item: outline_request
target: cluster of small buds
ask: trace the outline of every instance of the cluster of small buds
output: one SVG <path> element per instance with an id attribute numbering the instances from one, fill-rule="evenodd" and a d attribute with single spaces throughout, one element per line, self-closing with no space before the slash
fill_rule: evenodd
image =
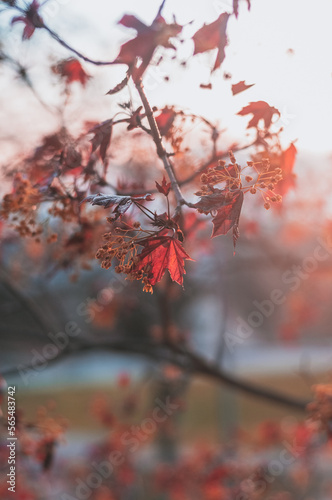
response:
<path id="1" fill-rule="evenodd" d="M 279 167 L 271 171 L 269 159 L 265 158 L 258 162 L 248 161 L 246 166 L 243 168 L 237 164 L 233 153 L 229 152 L 230 162 L 228 166 L 224 160 L 219 160 L 217 165 L 201 175 L 202 188 L 194 194 L 201 196 L 205 196 L 221 191 L 214 187 L 219 184 L 224 184 L 226 191 L 225 197 L 227 202 L 233 198 L 233 192 L 241 190 L 245 193 L 249 191 L 252 195 L 260 192 L 263 198 L 265 208 L 269 209 L 272 203 L 277 202 L 281 202 L 282 198 L 279 194 L 275 193 L 274 190 L 278 182 L 282 180 L 282 171 Z M 244 170 L 251 169 L 250 175 Z"/>
<path id="2" fill-rule="evenodd" d="M 21 237 L 30 236 L 38 239 L 43 230 L 38 224 L 36 220 L 37 211 L 36 210 L 37 206 L 40 201 L 40 196 L 38 192 L 27 179 L 23 179 L 19 174 L 15 179 L 15 189 L 12 193 L 4 195 L 0 212 L 0 216 L 7 220 L 10 220 Z"/>
<path id="3" fill-rule="evenodd" d="M 117 274 L 125 274 L 129 280 L 141 280 L 144 286 L 143 291 L 152 293 L 153 291 L 148 278 L 149 269 L 146 265 L 144 269 L 137 270 L 137 265 L 139 262 L 138 248 L 140 241 L 146 237 L 145 232 L 141 227 L 139 222 L 135 222 L 127 229 L 116 227 L 113 232 L 108 232 L 103 235 L 105 242 L 98 250 L 96 254 L 96 258 L 101 261 L 101 267 L 108 270 L 112 265 L 113 258 L 118 262 L 114 269 Z M 112 219 L 108 219 L 110 223 Z"/>
<path id="4" fill-rule="evenodd" d="M 65 197 L 60 200 L 56 200 L 53 204 L 48 211 L 50 215 L 61 218 L 65 222 L 71 222 L 77 220 L 77 211 L 76 207 L 77 203 L 76 201 Z"/>
<path id="5" fill-rule="evenodd" d="M 240 172 L 240 167 L 235 163 L 227 166 L 225 160 L 219 160 L 217 166 L 208 170 L 207 172 L 201 175 L 201 181 L 203 185 L 200 192 L 195 194 L 200 195 L 212 194 L 215 190 L 214 185 L 224 183 L 227 188 L 234 190 L 241 189 L 242 187 Z"/>
<path id="6" fill-rule="evenodd" d="M 320 427 L 324 430 L 331 436 L 332 434 L 332 384 L 320 384 L 313 387 L 315 397 L 314 401 L 309 404 L 307 408 L 310 415 L 313 420 L 319 423 Z"/>

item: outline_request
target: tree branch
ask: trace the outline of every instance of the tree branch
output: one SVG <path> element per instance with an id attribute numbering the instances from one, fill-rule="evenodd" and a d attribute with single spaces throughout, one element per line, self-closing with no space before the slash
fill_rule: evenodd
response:
<path id="1" fill-rule="evenodd" d="M 23 307 L 27 311 L 43 333 L 50 332 L 54 331 L 53 325 L 51 325 L 41 310 L 36 304 L 33 300 L 23 294 L 15 284 L 9 278 L 4 270 L 0 269 L 0 281 L 4 286 L 10 293 Z"/>
<path id="2" fill-rule="evenodd" d="M 71 355 L 94 351 L 104 351 L 119 352 L 134 355 L 141 355 L 149 358 L 155 361 L 166 361 L 177 366 L 182 369 L 190 372 L 194 375 L 206 376 L 243 393 L 266 401 L 272 403 L 287 407 L 304 412 L 308 403 L 309 402 L 291 397 L 272 390 L 260 387 L 226 373 L 216 365 L 210 363 L 192 351 L 169 342 L 158 343 L 137 341 L 132 337 L 129 339 L 120 338 L 111 342 L 97 343 L 84 343 L 64 349 L 59 355 L 48 362 L 49 366 Z M 19 373 L 19 368 L 13 368 L 2 371 L 1 375 L 5 377 L 14 376 Z M 24 368 L 28 370 L 35 370 L 33 366 L 26 365 Z"/>
<path id="3" fill-rule="evenodd" d="M 184 199 L 178 182 L 175 176 L 172 165 L 165 149 L 162 142 L 162 138 L 157 124 L 151 107 L 144 90 L 141 78 L 139 81 L 135 82 L 135 84 L 145 110 L 146 117 L 148 121 L 151 130 L 151 134 L 155 143 L 158 156 L 162 161 L 166 172 L 170 180 L 173 192 L 177 201 L 177 206 L 178 208 L 185 204 L 185 205 L 190 206 L 190 204 Z"/>
<path id="4" fill-rule="evenodd" d="M 64 40 L 55 32 L 50 28 L 47 25 L 43 24 L 43 27 L 51 36 L 54 39 L 61 45 L 81 59 L 91 64 L 98 66 L 106 66 L 116 64 L 112 61 L 105 61 L 95 60 L 88 57 L 83 54 L 71 46 Z"/>

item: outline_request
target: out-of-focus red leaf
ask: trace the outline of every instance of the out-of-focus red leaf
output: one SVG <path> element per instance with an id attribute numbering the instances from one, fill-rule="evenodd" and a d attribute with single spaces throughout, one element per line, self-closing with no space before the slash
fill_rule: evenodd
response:
<path id="1" fill-rule="evenodd" d="M 181 285 L 183 285 L 183 276 L 185 273 L 184 264 L 184 260 L 192 260 L 183 248 L 180 242 L 172 237 L 168 236 L 160 236 L 156 237 L 151 237 L 140 243 L 144 248 L 142 252 L 138 255 L 139 261 L 136 267 L 137 271 L 148 269 L 148 276 L 149 282 L 152 286 L 161 280 L 167 268 L 168 269 L 171 279 Z"/>
<path id="2" fill-rule="evenodd" d="M 119 23 L 127 27 L 137 30 L 137 37 L 122 45 L 119 54 L 113 62 L 119 64 L 127 64 L 130 68 L 136 64 L 137 58 L 141 58 L 142 61 L 139 67 L 135 68 L 132 74 L 134 80 L 136 81 L 141 77 L 151 61 L 154 52 L 158 45 L 168 48 L 175 48 L 170 41 L 170 39 L 177 36 L 181 31 L 183 27 L 175 23 L 171 24 L 167 24 L 165 20 L 158 13 L 151 26 L 147 26 L 133 15 L 124 15 Z"/>
<path id="3" fill-rule="evenodd" d="M 63 165 L 66 169 L 71 170 L 81 166 L 82 160 L 82 156 L 80 152 L 76 150 L 73 146 L 69 145 L 67 146 L 66 146 L 63 152 Z"/>
<path id="4" fill-rule="evenodd" d="M 233 84 L 232 87 L 232 94 L 235 95 L 248 89 L 253 86 L 255 85 L 253 84 L 246 85 L 245 81 L 241 81 L 236 84 Z"/>
<path id="5" fill-rule="evenodd" d="M 247 128 L 251 128 L 252 127 L 257 128 L 260 120 L 264 121 L 265 128 L 268 129 L 271 125 L 274 114 L 280 115 L 279 110 L 274 107 L 271 107 L 267 102 L 263 101 L 258 101 L 256 102 L 252 102 L 236 114 L 243 116 L 250 114 L 254 114 L 252 118 L 248 123 Z"/>
<path id="6" fill-rule="evenodd" d="M 212 84 L 211 82 L 207 84 L 205 84 L 201 83 L 200 86 L 200 88 L 205 89 L 207 89 L 211 90 L 212 88 Z"/>
<path id="7" fill-rule="evenodd" d="M 291 189 L 295 186 L 295 182 L 296 176 L 293 172 L 294 165 L 296 160 L 297 150 L 293 142 L 282 154 L 280 167 L 282 170 L 283 179 L 277 184 L 275 191 L 279 194 L 283 195 L 287 193 Z"/>
<path id="8" fill-rule="evenodd" d="M 239 10 L 239 0 L 233 0 L 233 12 L 236 18 L 238 18 Z M 246 0 L 247 2 L 248 10 L 250 10 L 251 6 L 251 2 L 250 0 Z"/>
<path id="9" fill-rule="evenodd" d="M 213 71 L 220 67 L 225 57 L 225 48 L 227 44 L 227 37 L 226 32 L 229 14 L 223 12 L 215 21 L 210 24 L 205 25 L 196 32 L 193 37 L 194 43 L 195 44 L 194 55 L 200 53 L 214 49 L 218 49 L 216 60 L 213 69 Z"/>
<path id="10" fill-rule="evenodd" d="M 174 120 L 176 116 L 176 113 L 174 109 L 166 106 L 166 107 L 162 109 L 160 113 L 155 117 L 159 130 L 162 136 L 163 136 L 167 135 L 173 124 Z"/>
<path id="11" fill-rule="evenodd" d="M 92 145 L 92 152 L 96 151 L 99 147 L 99 153 L 102 160 L 105 165 L 105 163 L 107 150 L 110 144 L 112 135 L 113 123 L 111 119 L 109 119 L 99 124 L 92 128 L 89 132 L 95 135 L 91 141 Z"/>
<path id="12" fill-rule="evenodd" d="M 125 14 L 118 23 L 121 24 L 126 27 L 135 29 L 136 30 L 138 34 L 146 31 L 150 28 L 148 26 L 133 15 L 129 15 Z"/>
<path id="13" fill-rule="evenodd" d="M 90 77 L 85 71 L 81 65 L 80 61 L 74 58 L 63 60 L 56 64 L 57 65 L 52 66 L 52 70 L 55 74 L 59 74 L 65 81 L 67 85 L 77 81 L 83 86 L 85 86 Z"/>
<path id="14" fill-rule="evenodd" d="M 238 14 L 239 0 L 233 0 L 233 12 L 236 18 L 238 18 Z"/>
<path id="15" fill-rule="evenodd" d="M 243 201 L 243 191 L 239 191 L 235 193 L 231 201 L 226 205 L 217 211 L 217 215 L 212 220 L 214 226 L 212 236 L 213 237 L 226 234 L 229 230 L 233 228 L 233 242 L 235 247 L 237 239 L 239 235 L 238 230 L 239 219 L 242 207 Z"/>
<path id="16" fill-rule="evenodd" d="M 260 162 L 265 158 L 268 158 L 270 162 L 270 170 L 274 170 L 278 168 L 282 169 L 282 179 L 279 181 L 274 189 L 274 192 L 283 196 L 291 189 L 295 187 L 296 175 L 293 171 L 296 159 L 297 151 L 295 146 L 292 142 L 289 147 L 285 151 L 275 152 L 263 151 L 255 155 L 254 160 Z M 280 210 L 281 205 L 276 205 Z"/>
<path id="17" fill-rule="evenodd" d="M 171 182 L 167 183 L 165 176 L 163 176 L 163 179 L 160 185 L 156 180 L 156 186 L 159 192 L 167 197 L 170 191 L 171 186 Z"/>
<path id="18" fill-rule="evenodd" d="M 17 16 L 12 19 L 11 23 L 12 25 L 18 22 L 23 22 L 25 25 L 22 36 L 23 41 L 31 38 L 36 28 L 43 28 L 44 24 L 42 19 L 38 12 L 40 5 L 38 1 L 34 0 L 30 5 L 29 5 L 25 11 L 25 15 L 21 16 Z"/>

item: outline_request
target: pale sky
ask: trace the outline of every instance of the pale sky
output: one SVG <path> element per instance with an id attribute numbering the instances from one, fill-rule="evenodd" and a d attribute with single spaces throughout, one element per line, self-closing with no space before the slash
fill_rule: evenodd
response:
<path id="1" fill-rule="evenodd" d="M 146 87 L 153 105 L 178 104 L 220 122 L 223 128 L 227 126 L 232 136 L 244 139 L 247 118 L 235 116 L 237 112 L 251 101 L 264 100 L 281 111 L 285 143 L 298 139 L 297 146 L 300 150 L 326 154 L 331 151 L 332 83 L 331 31 L 332 0 L 305 1 L 301 0 L 252 0 L 252 10 L 248 13 L 246 1 L 241 0 L 239 20 L 231 19 L 228 30 L 229 42 L 224 63 L 212 78 L 213 90 L 200 90 L 199 84 L 209 82 L 209 68 L 212 64 L 214 55 L 210 53 L 199 55 L 190 60 L 186 71 L 167 64 L 160 69 L 170 77 L 170 82 L 166 84 L 160 76 L 146 75 Z M 60 33 L 67 41 L 90 56 L 97 58 L 112 59 L 117 55 L 120 43 L 129 39 L 136 32 L 115 25 L 124 13 L 133 13 L 146 22 L 151 22 L 161 2 L 154 0 L 124 0 L 120 2 L 105 0 L 49 0 L 44 7 L 43 16 L 48 25 Z M 12 54 L 25 64 L 31 67 L 31 74 L 46 101 L 52 94 L 44 89 L 45 69 L 43 54 L 50 53 L 56 58 L 66 56 L 66 51 L 56 45 L 46 33 L 36 32 L 31 41 L 20 43 L 22 25 L 16 24 L 8 38 Z M 231 0 L 195 0 L 191 1 L 167 0 L 164 12 L 166 19 L 171 22 L 173 13 L 180 25 L 195 20 L 194 24 L 185 28 L 184 35 L 189 37 L 205 22 L 211 22 L 224 10 L 230 10 Z M 90 108 L 90 116 L 94 110 L 103 119 L 109 118 L 111 100 L 103 95 L 125 74 L 125 67 L 97 68 L 85 65 L 86 70 L 98 78 L 98 82 L 91 85 L 82 102 L 82 94 L 76 93 L 77 120 Z M 12 112 L 19 128 L 31 123 L 30 107 L 38 107 L 33 97 L 22 90 L 9 89 L 6 77 L 0 84 L 2 107 L 0 116 Z M 231 84 L 241 80 L 256 84 L 250 89 L 233 97 L 230 91 Z M 187 60 L 194 48 L 191 41 L 181 47 L 180 56 Z M 224 71 L 233 75 L 231 82 L 222 78 Z M 46 126 L 52 127 L 52 120 L 48 118 Z M 13 98 L 9 101 L 9 94 L 13 92 Z M 41 125 L 35 124 L 37 132 Z"/>

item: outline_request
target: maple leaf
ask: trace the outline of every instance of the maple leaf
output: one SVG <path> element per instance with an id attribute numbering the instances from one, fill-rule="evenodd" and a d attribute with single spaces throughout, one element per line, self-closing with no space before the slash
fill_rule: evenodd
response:
<path id="1" fill-rule="evenodd" d="M 296 175 L 292 172 L 294 167 L 297 153 L 297 150 L 293 142 L 286 150 L 282 152 L 280 168 L 282 169 L 283 178 L 278 184 L 275 191 L 280 194 L 285 195 L 289 190 L 295 186 L 295 179 Z"/>
<path id="2" fill-rule="evenodd" d="M 205 84 L 201 83 L 200 86 L 200 88 L 205 89 L 211 90 L 212 88 L 212 84 L 211 82 L 207 84 Z"/>
<path id="3" fill-rule="evenodd" d="M 268 129 L 272 122 L 273 115 L 276 114 L 280 116 L 279 110 L 274 107 L 272 107 L 264 101 L 259 101 L 255 102 L 252 102 L 236 114 L 243 116 L 250 114 L 254 114 L 252 118 L 248 123 L 247 128 L 251 128 L 252 127 L 257 128 L 260 120 L 264 120 L 265 128 Z"/>
<path id="4" fill-rule="evenodd" d="M 248 89 L 254 85 L 255 84 L 250 84 L 248 85 L 244 82 L 246 81 L 241 81 L 236 84 L 233 84 L 232 87 L 232 94 L 235 95 Z"/>
<path id="5" fill-rule="evenodd" d="M 238 18 L 239 10 L 239 0 L 233 0 L 233 11 L 236 18 Z M 251 6 L 251 2 L 250 0 L 246 0 L 247 2 L 248 10 L 250 10 Z"/>
<path id="6" fill-rule="evenodd" d="M 144 248 L 142 252 L 138 255 L 139 261 L 134 269 L 138 271 L 148 269 L 148 278 L 150 285 L 154 285 L 161 280 L 167 268 L 169 272 L 171 279 L 181 285 L 183 285 L 183 276 L 185 273 L 184 264 L 184 260 L 192 260 L 188 254 L 187 254 L 178 240 L 169 236 L 158 236 L 156 237 L 152 237 L 140 242 L 140 243 Z"/>
<path id="7" fill-rule="evenodd" d="M 83 87 L 85 86 L 90 77 L 85 71 L 82 66 L 79 60 L 72 58 L 60 61 L 58 64 L 52 66 L 52 70 L 55 74 L 59 74 L 65 81 L 67 85 L 72 83 L 76 81 L 80 82 Z"/>
<path id="8" fill-rule="evenodd" d="M 218 48 L 216 60 L 212 71 L 213 71 L 220 67 L 225 57 L 225 48 L 227 44 L 227 37 L 226 32 L 229 14 L 223 12 L 215 21 L 210 24 L 205 25 L 196 32 L 193 36 L 194 44 L 195 44 L 194 55 L 200 53 Z"/>
<path id="9" fill-rule="evenodd" d="M 23 22 L 25 25 L 22 36 L 22 40 L 27 40 L 31 38 L 36 28 L 41 28 L 44 26 L 44 22 L 38 12 L 40 5 L 38 1 L 35 0 L 29 5 L 25 11 L 25 16 L 17 16 L 12 19 L 11 23 L 12 25 L 18 22 Z"/>
<path id="10" fill-rule="evenodd" d="M 87 201 L 94 205 L 102 206 L 106 209 L 109 208 L 114 207 L 113 213 L 115 214 L 114 220 L 118 219 L 122 215 L 131 207 L 131 205 L 137 201 L 153 201 L 152 195 L 148 194 L 144 196 L 139 196 L 135 197 L 133 196 L 111 195 L 106 195 L 99 193 L 95 195 L 91 195 L 85 198 L 82 203 Z"/>
<path id="11" fill-rule="evenodd" d="M 173 108 L 166 106 L 161 110 L 160 114 L 155 117 L 156 122 L 158 126 L 160 133 L 163 136 L 167 135 L 171 128 L 173 124 L 176 114 L 175 110 Z"/>
<path id="12" fill-rule="evenodd" d="M 233 193 L 227 190 L 220 191 L 207 195 L 201 197 L 200 201 L 195 204 L 196 208 L 203 212 L 212 214 L 213 230 L 211 237 L 227 234 L 233 228 L 233 243 L 235 247 L 239 234 L 238 227 L 240 214 L 241 212 L 244 196 L 242 190 L 234 191 Z M 233 195 L 228 199 L 228 198 L 231 193 Z"/>
<path id="13" fill-rule="evenodd" d="M 292 142 L 289 147 L 285 150 L 277 153 L 273 152 L 263 151 L 259 153 L 254 156 L 254 160 L 260 162 L 265 158 L 270 161 L 270 170 L 274 170 L 280 168 L 282 172 L 282 178 L 277 184 L 274 190 L 277 194 L 284 196 L 287 192 L 295 186 L 295 182 L 296 176 L 293 171 L 295 163 L 297 152 L 295 145 Z"/>
<path id="14" fill-rule="evenodd" d="M 160 14 L 161 8 L 158 13 L 152 24 L 148 26 L 133 15 L 124 15 L 119 23 L 126 27 L 134 29 L 138 32 L 135 39 L 130 40 L 122 45 L 119 53 L 113 63 L 118 64 L 127 64 L 130 68 L 135 66 L 138 57 L 142 60 L 140 66 L 134 69 L 132 74 L 134 81 L 138 81 L 142 76 L 149 64 L 156 48 L 160 45 L 166 48 L 171 48 L 175 49 L 174 45 L 170 42 L 170 38 L 176 37 L 182 31 L 182 27 L 176 23 L 168 24 Z"/>
<path id="15" fill-rule="evenodd" d="M 233 236 L 234 248 L 239 234 L 238 229 L 239 219 L 242 207 L 243 201 L 244 196 L 242 191 L 238 191 L 233 197 L 231 201 L 227 204 L 217 211 L 217 214 L 212 220 L 214 226 L 212 236 L 213 237 L 227 234 L 229 230 L 233 228 Z"/>
<path id="16" fill-rule="evenodd" d="M 159 192 L 167 197 L 170 191 L 171 186 L 171 182 L 167 183 L 165 176 L 163 176 L 163 179 L 161 184 L 159 184 L 156 180 L 156 186 Z"/>
<path id="17" fill-rule="evenodd" d="M 92 146 L 92 152 L 96 151 L 99 147 L 99 153 L 102 160 L 105 165 L 105 163 L 107 150 L 110 144 L 112 133 L 113 123 L 111 118 L 97 125 L 87 132 L 94 134 L 94 138 L 91 140 Z"/>

